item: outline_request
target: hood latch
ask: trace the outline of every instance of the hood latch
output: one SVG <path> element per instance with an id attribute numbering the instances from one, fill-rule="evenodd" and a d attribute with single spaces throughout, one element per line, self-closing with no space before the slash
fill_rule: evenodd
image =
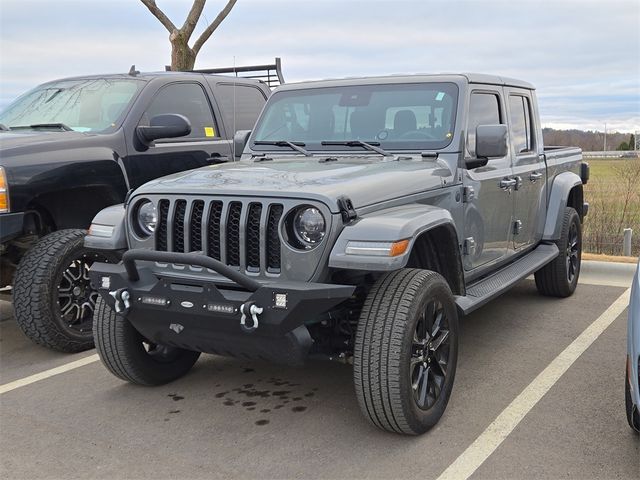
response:
<path id="1" fill-rule="evenodd" d="M 347 196 L 342 196 L 337 199 L 337 204 L 343 220 L 343 224 L 348 224 L 352 222 L 357 219 L 357 213 L 353 206 L 352 202 Z"/>

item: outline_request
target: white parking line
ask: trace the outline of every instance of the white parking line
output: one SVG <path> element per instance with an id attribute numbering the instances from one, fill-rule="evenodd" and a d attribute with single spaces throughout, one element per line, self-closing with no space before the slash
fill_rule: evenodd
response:
<path id="1" fill-rule="evenodd" d="M 450 479 L 465 480 L 471 476 L 501 444 L 527 414 L 542 398 L 581 355 L 627 307 L 630 297 L 630 289 L 627 289 L 614 303 L 567 347 L 514 399 L 482 433 L 437 479 L 446 480 Z"/>
<path id="2" fill-rule="evenodd" d="M 21 387 L 23 387 L 59 374 L 67 372 L 95 362 L 99 360 L 99 356 L 95 354 L 48 370 L 20 379 L 10 382 L 0 386 L 0 395 Z"/>

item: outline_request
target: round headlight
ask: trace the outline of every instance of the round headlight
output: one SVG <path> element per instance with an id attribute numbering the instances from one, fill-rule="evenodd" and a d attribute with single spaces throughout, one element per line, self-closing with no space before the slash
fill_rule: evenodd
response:
<path id="1" fill-rule="evenodd" d="M 146 201 L 138 207 L 137 217 L 138 225 L 142 233 L 146 235 L 152 235 L 155 231 L 158 219 L 157 210 L 156 205 L 149 201 Z"/>
<path id="2" fill-rule="evenodd" d="M 325 233 L 325 221 L 321 212 L 316 207 L 306 207 L 300 209 L 295 215 L 293 225 L 294 232 L 298 240 L 307 248 L 311 248 L 320 243 L 324 237 Z"/>

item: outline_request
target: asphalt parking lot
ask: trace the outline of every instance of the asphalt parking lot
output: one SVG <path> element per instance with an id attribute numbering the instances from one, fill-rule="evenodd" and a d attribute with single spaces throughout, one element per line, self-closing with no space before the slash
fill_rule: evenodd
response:
<path id="1" fill-rule="evenodd" d="M 10 304 L 2 303 L 0 329 L 0 385 L 14 385 L 0 395 L 0 451 L 3 478 L 432 478 L 519 479 L 561 478 L 636 479 L 640 477 L 640 438 L 632 433 L 625 420 L 623 389 L 627 314 L 619 298 L 628 293 L 626 280 L 586 274 L 574 297 L 562 300 L 539 297 L 531 280 L 523 281 L 509 293 L 463 319 L 459 366 L 453 395 L 442 421 L 423 437 L 404 437 L 383 432 L 369 425 L 361 415 L 353 391 L 350 366 L 315 361 L 302 370 L 203 355 L 189 375 L 169 385 L 153 388 L 136 387 L 119 381 L 94 359 L 95 351 L 70 356 L 52 352 L 33 345 L 21 335 L 10 316 Z M 586 350 L 553 382 L 544 383 L 545 376 L 572 346 L 589 334 L 591 325 L 613 313 L 612 322 L 585 344 Z M 19 380 L 79 360 L 86 359 L 86 365 L 24 385 Z M 525 408 L 531 387 L 542 397 Z M 468 472 L 457 468 L 468 461 L 479 464 Z"/>

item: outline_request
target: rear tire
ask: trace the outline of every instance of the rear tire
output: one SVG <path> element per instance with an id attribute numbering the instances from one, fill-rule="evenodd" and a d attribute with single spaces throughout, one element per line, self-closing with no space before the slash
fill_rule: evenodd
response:
<path id="1" fill-rule="evenodd" d="M 442 276 L 435 272 L 417 269 L 400 269 L 379 279 L 370 292 L 364 304 L 358 324 L 354 352 L 354 382 L 359 405 L 364 415 L 376 426 L 386 431 L 415 435 L 422 434 L 435 425 L 443 415 L 451 393 L 456 370 L 458 342 L 458 324 L 457 309 L 450 288 Z"/>
<path id="2" fill-rule="evenodd" d="M 94 314 L 94 335 L 96 348 L 103 363 L 112 374 L 121 379 L 135 384 L 151 386 L 164 384 L 184 376 L 193 366 L 199 357 L 201 353 L 173 347 L 168 347 L 154 344 L 148 341 L 138 332 L 126 318 L 119 316 L 108 306 L 104 300 L 100 297 L 97 302 Z"/>
<path id="3" fill-rule="evenodd" d="M 93 251 L 84 247 L 85 230 L 67 229 L 54 232 L 43 237 L 34 244 L 21 260 L 16 271 L 12 293 L 15 316 L 18 325 L 25 335 L 37 344 L 59 351 L 71 353 L 93 348 L 92 319 L 98 293 L 90 287 L 88 269 L 94 261 L 117 262 L 115 254 Z"/>
<path id="4" fill-rule="evenodd" d="M 576 289 L 581 267 L 582 241 L 582 226 L 577 211 L 571 207 L 566 207 L 565 209 L 560 239 L 556 243 L 560 251 L 558 257 L 535 273 L 535 282 L 539 293 L 543 295 L 564 298 L 572 295 Z"/>

